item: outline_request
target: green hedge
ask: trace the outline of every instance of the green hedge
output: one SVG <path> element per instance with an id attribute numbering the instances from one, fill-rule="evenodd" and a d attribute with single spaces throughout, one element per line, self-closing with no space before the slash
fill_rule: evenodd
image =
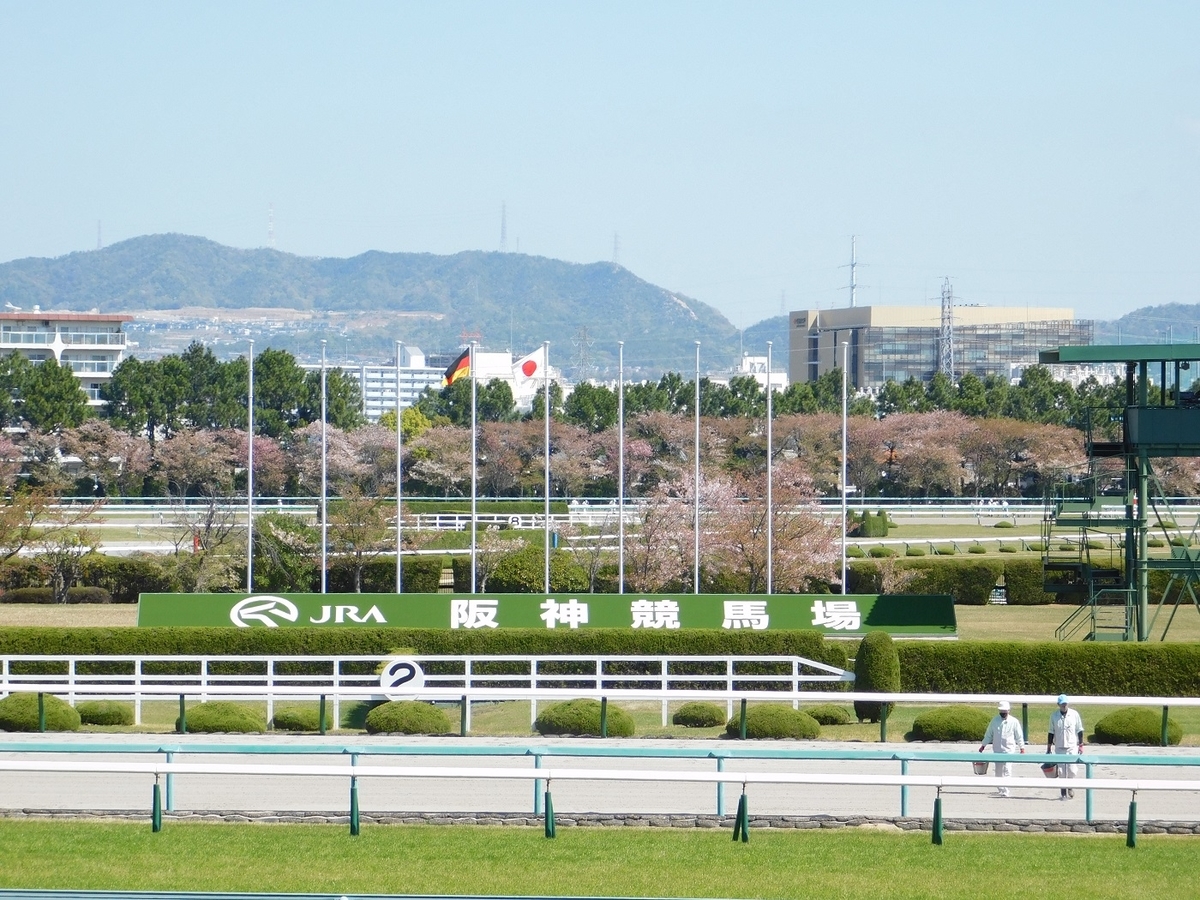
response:
<path id="1" fill-rule="evenodd" d="M 9 590 L 0 596 L 0 603 L 33 604 L 51 604 L 56 602 L 51 587 L 23 587 Z M 112 597 L 108 591 L 98 587 L 75 587 L 68 589 L 65 603 L 70 604 L 107 604 L 112 602 Z"/>
<path id="2" fill-rule="evenodd" d="M 1006 600 L 1009 605 L 1041 605 L 1053 603 L 1056 595 L 1043 591 L 1044 575 L 1041 559 L 1023 558 L 1005 560 L 1003 571 L 1006 588 Z"/>
<path id="3" fill-rule="evenodd" d="M 1082 695 L 1183 697 L 1200 695 L 1200 644 L 1056 642 L 898 642 L 902 692 L 1057 694 L 1063 692 Z"/>
<path id="4" fill-rule="evenodd" d="M 940 556 L 931 559 L 909 558 L 896 561 L 897 570 L 912 573 L 913 577 L 904 587 L 903 592 L 915 594 L 950 594 L 958 605 L 984 605 L 1005 570 L 1003 562 L 999 560 L 962 559 Z M 880 569 L 876 563 L 863 561 L 850 564 L 848 578 L 851 593 L 878 593 L 880 589 Z"/>
<path id="5" fill-rule="evenodd" d="M 899 660 L 896 650 L 896 644 L 887 632 L 875 631 L 867 634 L 859 644 L 855 656 L 855 687 L 857 691 L 879 693 L 884 692 L 893 693 L 900 690 L 900 679 Z M 868 719 L 872 722 L 878 722 L 885 708 L 889 714 L 895 704 L 876 701 L 854 700 L 855 714 L 860 721 Z"/>

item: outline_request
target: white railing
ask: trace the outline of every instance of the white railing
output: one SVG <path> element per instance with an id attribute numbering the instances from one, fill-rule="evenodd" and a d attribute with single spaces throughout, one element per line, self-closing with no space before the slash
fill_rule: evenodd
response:
<path id="1" fill-rule="evenodd" d="M 853 672 L 801 657 L 757 656 L 577 656 L 457 655 L 412 657 L 425 672 L 419 691 L 385 685 L 379 674 L 387 658 L 376 656 L 127 656 L 13 655 L 0 658 L 0 696 L 22 691 L 60 695 L 74 706 L 78 699 L 131 699 L 134 704 L 135 725 L 142 723 L 142 704 L 148 700 L 179 696 L 207 701 L 213 697 L 266 700 L 268 720 L 278 699 L 332 698 L 334 727 L 340 720 L 340 701 L 376 700 L 398 695 L 463 703 L 464 727 L 470 728 L 470 703 L 481 700 L 519 699 L 531 701 L 531 722 L 536 718 L 538 700 L 595 696 L 660 700 L 664 725 L 668 724 L 669 702 L 693 699 L 723 699 L 731 715 L 734 700 L 746 698 L 799 701 L 807 686 L 853 681 Z M 746 666 L 769 667 L 768 673 L 747 673 Z M 299 666 L 327 671 L 286 672 Z M 585 671 L 563 672 L 564 666 Z M 29 670 L 54 668 L 53 673 Z"/>

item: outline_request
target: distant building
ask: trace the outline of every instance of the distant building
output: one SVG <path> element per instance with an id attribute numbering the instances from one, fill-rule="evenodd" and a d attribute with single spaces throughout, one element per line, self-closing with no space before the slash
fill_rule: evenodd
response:
<path id="1" fill-rule="evenodd" d="M 736 377 L 751 376 L 756 380 L 761 388 L 765 389 L 768 383 L 767 374 L 768 358 L 764 356 L 755 356 L 744 354 L 736 367 L 727 374 L 706 376 L 711 383 L 727 386 L 732 378 Z M 778 367 L 772 359 L 772 366 L 773 372 L 770 379 L 770 385 L 775 392 L 784 392 L 789 386 L 789 377 L 785 372 L 779 371 Z"/>
<path id="2" fill-rule="evenodd" d="M 940 306 L 871 306 L 791 312 L 789 330 L 789 374 L 792 382 L 809 382 L 842 365 L 843 342 L 847 344 L 849 381 L 856 389 L 875 392 L 889 380 L 902 383 L 911 377 L 926 383 L 939 368 L 943 338 Z M 1008 379 L 1013 368 L 1036 364 L 1040 350 L 1052 347 L 1091 344 L 1093 335 L 1093 321 L 1075 319 L 1071 308 L 997 307 L 962 305 L 953 308 L 952 335 L 955 380 L 968 372 L 982 378 L 992 374 Z"/>
<path id="3" fill-rule="evenodd" d="M 544 380 L 542 351 L 540 347 L 532 353 L 514 361 L 511 352 L 476 351 L 477 376 L 482 384 L 497 379 L 508 382 L 513 391 L 516 408 L 520 411 L 528 411 Z M 327 371 L 339 367 L 345 375 L 356 380 L 361 391 L 363 416 L 369 421 L 376 423 L 385 412 L 395 411 L 397 402 L 397 370 L 394 362 L 389 364 L 327 365 Z M 413 406 L 427 387 L 440 390 L 445 369 L 462 351 L 426 356 L 419 348 L 405 345 L 402 350 L 399 378 L 401 409 Z M 559 383 L 566 394 L 570 391 L 559 370 L 550 366 L 550 379 Z M 319 365 L 303 364 L 305 370 L 319 370 Z"/>
<path id="4" fill-rule="evenodd" d="M 6 355 L 16 351 L 36 364 L 53 357 L 59 365 L 70 367 L 79 380 L 91 406 L 101 406 L 100 390 L 111 379 L 113 371 L 124 357 L 127 338 L 122 326 L 133 320 L 133 316 L 114 314 L 55 312 L 42 312 L 35 306 L 32 312 L 16 311 L 0 312 L 0 354 Z"/>

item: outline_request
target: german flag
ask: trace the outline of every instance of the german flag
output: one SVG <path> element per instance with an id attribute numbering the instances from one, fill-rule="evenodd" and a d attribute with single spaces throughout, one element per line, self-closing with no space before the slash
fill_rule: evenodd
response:
<path id="1" fill-rule="evenodd" d="M 470 349 L 468 348 L 462 352 L 462 354 L 445 370 L 442 381 L 442 386 L 445 387 L 452 384 L 460 378 L 470 376 Z"/>

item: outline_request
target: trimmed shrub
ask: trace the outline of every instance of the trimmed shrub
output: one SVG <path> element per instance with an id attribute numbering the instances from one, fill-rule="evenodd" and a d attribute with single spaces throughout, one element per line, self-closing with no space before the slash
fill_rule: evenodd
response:
<path id="1" fill-rule="evenodd" d="M 725 713 L 723 709 L 714 703 L 698 701 L 684 703 L 672 716 L 672 724 L 692 728 L 715 727 L 725 723 Z"/>
<path id="2" fill-rule="evenodd" d="M 789 705 L 777 704 L 761 704 L 748 707 L 746 718 L 746 735 L 748 739 L 778 739 L 811 740 L 818 738 L 820 734 L 820 723 L 805 711 L 792 709 Z M 740 738 L 740 712 L 728 721 L 726 728 L 726 735 L 736 738 Z"/>
<path id="3" fill-rule="evenodd" d="M 821 725 L 844 725 L 853 723 L 853 718 L 850 712 L 845 707 L 834 704 L 822 704 L 804 708 L 802 711 L 814 718 Z"/>
<path id="4" fill-rule="evenodd" d="M 1092 740 L 1097 743 L 1110 744 L 1136 744 L 1158 746 L 1162 743 L 1161 711 L 1146 707 L 1125 707 L 1108 714 L 1096 723 Z M 1167 737 L 1169 745 L 1177 745 L 1181 742 L 1183 734 L 1182 726 L 1168 717 Z"/>
<path id="5" fill-rule="evenodd" d="M 1003 565 L 1003 575 L 1007 590 L 1007 604 L 1012 605 L 1043 605 L 1051 603 L 1055 600 L 1055 595 L 1047 592 L 1043 589 L 1045 576 L 1041 560 L 1026 558 L 1006 560 Z"/>
<path id="6" fill-rule="evenodd" d="M 849 558 L 856 558 L 860 559 L 865 556 L 864 552 L 860 546 L 856 545 L 848 545 L 846 549 L 846 556 Z"/>
<path id="7" fill-rule="evenodd" d="M 1147 547 L 1160 548 L 1165 546 L 1164 540 L 1160 538 L 1153 537 L 1147 539 Z"/>
<path id="8" fill-rule="evenodd" d="M 418 701 L 391 701 L 375 707 L 367 714 L 365 723 L 367 732 L 371 734 L 384 733 L 415 734 L 445 734 L 451 732 L 451 724 L 445 712 L 429 703 Z"/>
<path id="9" fill-rule="evenodd" d="M 498 564 L 488 580 L 487 591 L 497 593 L 540 593 L 544 586 L 544 557 L 542 544 L 528 546 L 505 556 Z M 570 552 L 565 550 L 552 550 L 550 560 L 550 584 L 552 592 L 585 592 L 589 590 L 589 582 L 586 571 L 574 559 Z M 463 559 L 458 556 L 455 560 L 455 572 L 456 590 L 460 590 L 458 569 Z M 469 589 L 469 558 L 465 584 Z"/>
<path id="10" fill-rule="evenodd" d="M 38 694 L 30 692 L 15 692 L 0 701 L 0 730 L 14 732 L 39 732 Z M 47 731 L 78 731 L 81 723 L 79 713 L 64 701 L 50 694 L 43 694 L 43 706 Z"/>
<path id="11" fill-rule="evenodd" d="M 297 707 L 284 707 L 275 709 L 272 721 L 272 726 L 275 730 L 299 732 L 320 732 L 319 708 Z M 325 721 L 326 729 L 330 728 L 333 723 L 327 711 Z"/>
<path id="12" fill-rule="evenodd" d="M 922 712 L 914 719 L 913 726 L 908 738 L 914 741 L 979 741 L 984 734 L 994 714 L 967 705 L 949 705 Z"/>
<path id="13" fill-rule="evenodd" d="M 549 706 L 540 713 L 534 724 L 534 730 L 543 735 L 582 735 L 599 736 L 601 732 L 601 702 L 593 699 L 576 699 Z M 607 734 L 611 737 L 631 737 L 635 732 L 635 725 L 631 716 L 624 710 L 610 703 L 607 707 Z"/>
<path id="14" fill-rule="evenodd" d="M 868 632 L 859 644 L 855 660 L 855 689 L 862 692 L 899 692 L 901 683 L 899 659 L 895 644 L 889 634 L 883 631 Z M 876 701 L 856 701 L 854 703 L 855 714 L 859 720 L 879 721 L 884 704 Z M 886 707 L 889 714 L 895 704 L 887 703 Z"/>
<path id="15" fill-rule="evenodd" d="M 999 529 L 1010 529 L 1015 527 L 1015 524 L 1013 522 L 1006 520 L 1001 520 L 996 522 L 993 527 Z"/>
<path id="16" fill-rule="evenodd" d="M 893 548 L 885 546 L 873 546 L 868 551 L 868 555 L 873 558 L 888 558 L 896 556 L 897 554 Z"/>
<path id="17" fill-rule="evenodd" d="M 950 556 L 957 555 L 958 551 L 957 547 L 951 543 L 947 545 L 935 546 L 934 549 L 935 554 L 939 556 Z"/>
<path id="18" fill-rule="evenodd" d="M 926 552 L 923 548 L 915 547 L 907 547 L 905 551 L 905 557 L 922 557 L 926 556 Z"/>
<path id="19" fill-rule="evenodd" d="M 1010 545 L 1002 545 L 998 548 L 998 552 L 1003 553 L 1014 553 L 1018 552 L 1018 548 Z"/>
<path id="20" fill-rule="evenodd" d="M 76 708 L 82 724 L 105 726 L 132 726 L 134 722 L 134 715 L 131 703 L 107 700 L 80 702 Z"/>
<path id="21" fill-rule="evenodd" d="M 186 710 L 186 724 L 188 733 L 261 733 L 266 731 L 266 723 L 262 715 L 235 702 L 229 701 L 214 701 L 197 705 Z M 179 733 L 181 725 L 178 716 L 175 721 L 175 730 Z"/>
<path id="22" fill-rule="evenodd" d="M 987 553 L 987 549 L 979 544 L 974 544 L 968 547 L 968 553 L 978 555 Z"/>

